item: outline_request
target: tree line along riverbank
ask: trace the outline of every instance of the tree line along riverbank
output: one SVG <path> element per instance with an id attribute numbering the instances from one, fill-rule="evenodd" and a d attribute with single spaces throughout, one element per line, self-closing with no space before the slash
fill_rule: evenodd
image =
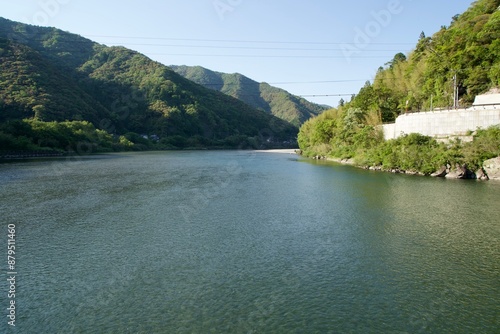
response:
<path id="1" fill-rule="evenodd" d="M 500 13 L 498 0 L 477 0 L 464 13 L 454 16 L 450 24 L 442 28 L 429 37 L 422 31 L 413 50 L 407 54 L 397 53 L 392 59 L 379 67 L 373 80 L 367 82 L 349 102 L 340 99 L 338 106 L 306 122 L 301 126 L 298 137 L 299 146 L 305 156 L 335 159 L 370 169 L 459 178 L 487 178 L 483 174 L 495 175 L 495 158 L 500 157 L 500 125 L 487 127 L 487 125 L 473 126 L 468 134 L 472 140 L 468 142 L 450 138 L 447 142 L 438 141 L 434 137 L 423 135 L 413 129 L 415 117 L 408 117 L 408 127 L 402 130 L 394 126 L 394 137 L 385 139 L 380 125 L 394 122 L 397 117 L 403 114 L 428 110 L 464 107 L 470 106 L 477 96 L 489 92 L 497 91 L 500 86 Z M 457 128 L 452 119 L 447 119 L 450 127 Z M 440 128 L 447 122 L 435 122 Z M 399 137 L 401 130 L 408 134 Z M 422 122 L 422 126 L 427 126 L 428 122 Z"/>
<path id="2" fill-rule="evenodd" d="M 385 141 L 381 129 L 373 124 L 369 113 L 356 108 L 342 107 L 330 110 L 317 117 L 306 122 L 300 129 L 298 140 L 302 155 L 309 157 L 321 158 L 347 162 L 363 168 L 414 174 L 455 177 L 456 178 L 486 178 L 485 162 L 489 160 L 500 156 L 500 126 L 493 126 L 486 129 L 479 129 L 469 134 L 474 140 L 465 143 L 458 138 L 447 142 L 439 142 L 434 138 L 415 133 L 404 135 L 398 138 Z M 489 174 L 494 174 L 492 169 Z"/>

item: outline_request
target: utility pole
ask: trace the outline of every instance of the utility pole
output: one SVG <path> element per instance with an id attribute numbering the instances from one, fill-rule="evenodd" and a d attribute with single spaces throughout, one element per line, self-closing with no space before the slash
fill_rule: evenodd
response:
<path id="1" fill-rule="evenodd" d="M 428 49 L 435 54 L 440 60 L 446 62 L 450 69 L 454 73 L 453 80 L 453 107 L 454 109 L 458 109 L 459 105 L 459 95 L 458 82 L 457 71 L 460 71 L 458 70 L 453 70 L 453 66 L 451 66 L 450 62 L 439 55 L 436 51 L 431 48 Z"/>
<path id="2" fill-rule="evenodd" d="M 459 103 L 458 94 L 459 96 L 458 85 L 457 75 L 455 72 L 453 79 L 453 90 L 454 88 L 453 99 L 454 99 L 453 106 L 454 109 L 458 109 Z"/>

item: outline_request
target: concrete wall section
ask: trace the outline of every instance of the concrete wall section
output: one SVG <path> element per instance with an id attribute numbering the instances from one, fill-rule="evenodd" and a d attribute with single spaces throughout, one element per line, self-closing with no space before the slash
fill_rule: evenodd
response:
<path id="1" fill-rule="evenodd" d="M 487 94 L 483 95 L 477 95 L 473 104 L 475 106 L 482 106 L 487 105 L 491 106 L 492 105 L 500 105 L 500 94 Z"/>
<path id="2" fill-rule="evenodd" d="M 407 114 L 399 116 L 394 124 L 389 124 L 383 125 L 384 137 L 387 140 L 397 138 L 403 134 L 418 133 L 429 136 L 440 138 L 454 136 L 463 136 L 469 131 L 473 131 L 479 128 L 487 128 L 494 125 L 500 125 L 500 107 L 478 107 L 467 109 L 452 110 L 446 111 L 426 112 Z"/>
<path id="3" fill-rule="evenodd" d="M 387 140 L 393 139 L 397 138 L 396 133 L 396 124 L 394 123 L 390 124 L 385 124 L 381 127 L 383 128 L 384 139 Z"/>

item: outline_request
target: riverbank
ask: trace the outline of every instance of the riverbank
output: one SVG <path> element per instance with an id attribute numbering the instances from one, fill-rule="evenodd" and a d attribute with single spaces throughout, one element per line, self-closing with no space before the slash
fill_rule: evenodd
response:
<path id="1" fill-rule="evenodd" d="M 456 164 L 455 166 L 447 165 L 440 168 L 432 173 L 424 173 L 413 170 L 406 170 L 399 168 L 385 168 L 381 165 L 375 166 L 360 165 L 356 163 L 355 159 L 344 159 L 317 155 L 310 158 L 316 160 L 323 160 L 367 170 L 384 172 L 396 174 L 401 174 L 423 176 L 427 176 L 439 178 L 456 179 L 465 179 L 483 181 L 491 180 L 500 182 L 500 156 L 495 158 L 484 161 L 481 167 L 476 170 L 471 170 L 465 165 Z"/>
<path id="2" fill-rule="evenodd" d="M 55 157 L 61 157 L 67 155 L 67 154 L 60 151 L 35 150 L 31 151 L 8 151 L 0 152 L 0 160 L 5 160 L 26 159 L 36 158 Z"/>
<path id="3" fill-rule="evenodd" d="M 297 153 L 301 150 L 297 149 L 271 149 L 267 150 L 257 150 L 254 152 L 263 153 L 271 153 L 288 154 L 299 154 Z"/>
<path id="4" fill-rule="evenodd" d="M 323 139 L 319 141 L 311 141 L 314 131 L 307 128 L 299 136 L 299 144 L 305 156 L 320 159 L 327 157 L 344 158 L 351 159 L 351 163 L 363 168 L 369 169 L 390 171 L 396 173 L 418 174 L 457 178 L 485 179 L 485 174 L 492 178 L 489 172 L 484 173 L 485 166 L 485 161 L 500 156 L 500 127 L 491 127 L 487 129 L 478 129 L 471 134 L 473 140 L 469 142 L 454 140 L 446 143 L 438 141 L 434 138 L 415 133 L 406 134 L 396 139 L 384 140 L 379 130 L 365 125 L 350 136 L 345 136 L 342 131 L 330 138 Z M 350 161 L 344 159 L 344 163 Z"/>
<path id="5" fill-rule="evenodd" d="M 213 147 L 211 148 L 192 148 L 176 149 L 152 150 L 132 151 L 130 150 L 86 152 L 84 153 L 43 150 L 19 151 L 0 151 L 0 161 L 28 160 L 29 159 L 58 158 L 70 157 L 71 158 L 92 156 L 113 153 L 122 153 L 145 152 L 152 152 L 185 151 L 225 151 L 238 150 L 235 148 L 231 148 Z M 295 154 L 299 154 L 300 150 L 298 149 L 262 149 L 253 151 L 260 153 Z"/>

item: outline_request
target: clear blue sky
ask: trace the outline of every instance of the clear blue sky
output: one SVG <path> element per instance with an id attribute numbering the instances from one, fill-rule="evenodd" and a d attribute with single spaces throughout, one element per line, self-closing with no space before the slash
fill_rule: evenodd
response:
<path id="1" fill-rule="evenodd" d="M 320 95 L 357 93 L 366 80 L 372 79 L 378 67 L 389 61 L 397 53 L 411 51 L 423 30 L 429 37 L 442 26 L 450 23 L 453 16 L 466 10 L 473 0 L 436 1 L 432 0 L 358 0 L 344 1 L 322 0 L 153 0 L 128 1 L 102 0 L 0 0 L 0 16 L 16 21 L 45 26 L 52 26 L 84 36 L 107 45 L 123 45 L 143 53 L 151 58 L 167 65 L 198 65 L 217 71 L 243 74 L 259 82 L 267 82 L 298 95 Z M 340 96 L 307 97 L 310 101 L 337 106 Z"/>

